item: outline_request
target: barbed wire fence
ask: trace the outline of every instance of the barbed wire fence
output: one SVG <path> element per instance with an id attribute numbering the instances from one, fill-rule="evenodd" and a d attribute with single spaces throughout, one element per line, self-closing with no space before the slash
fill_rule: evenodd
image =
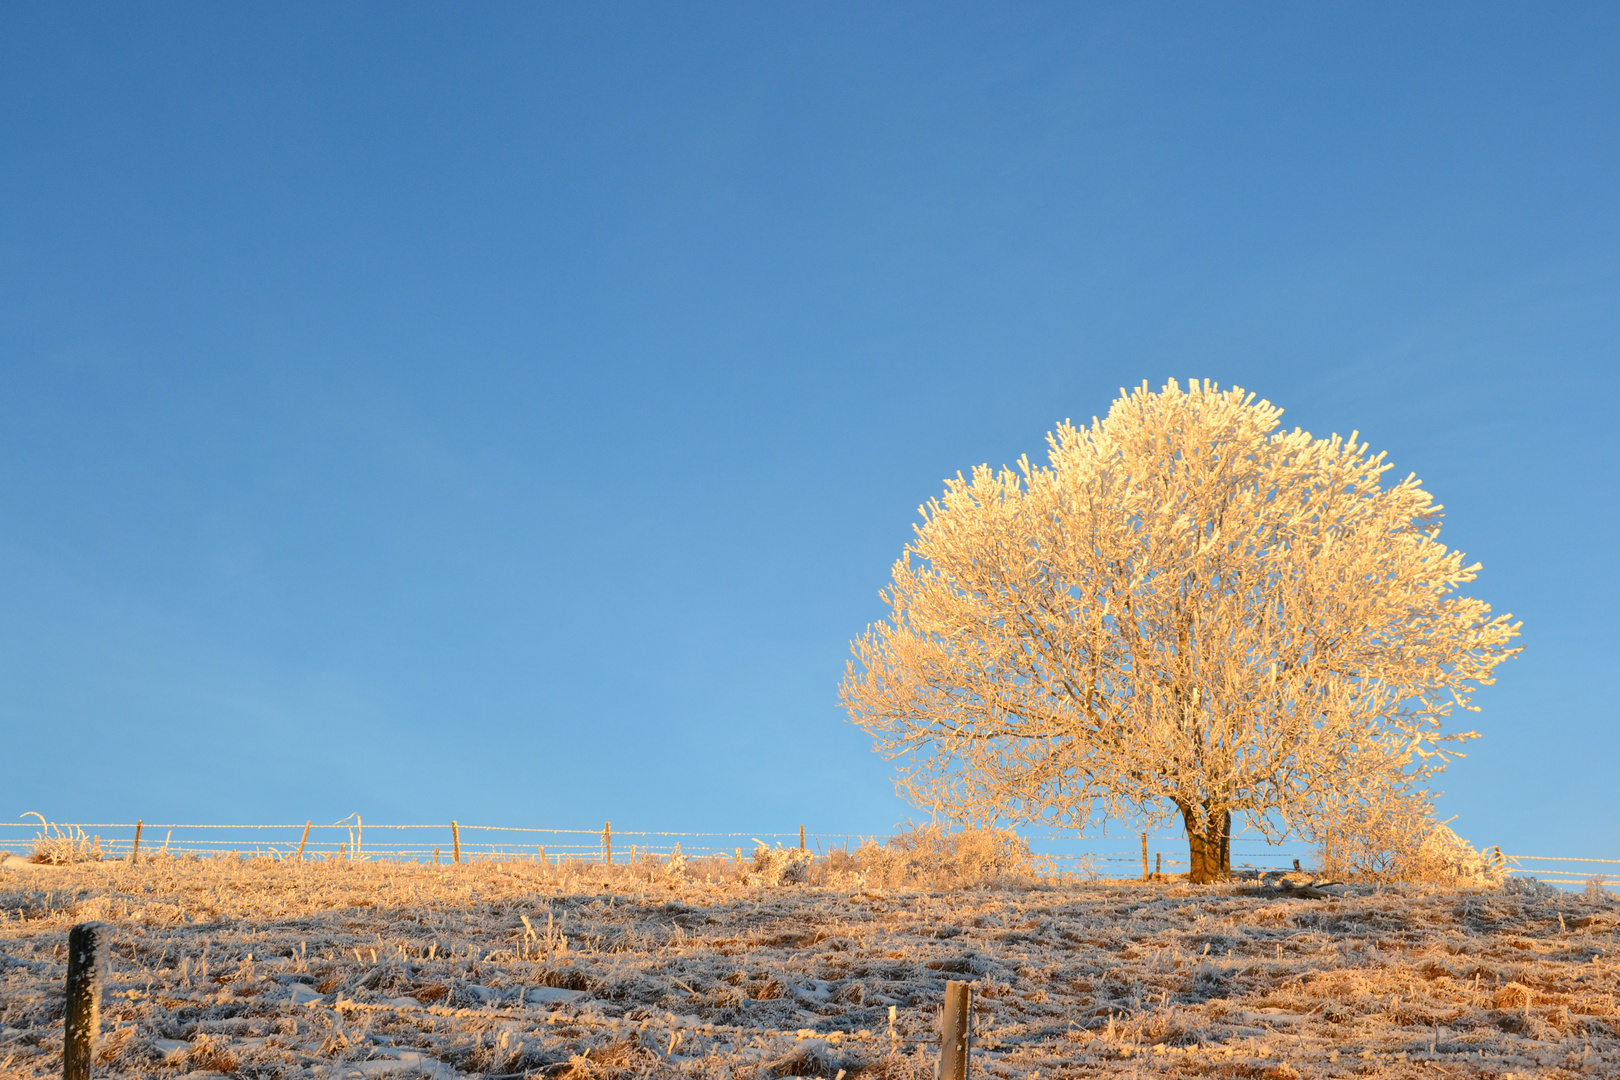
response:
<path id="1" fill-rule="evenodd" d="M 813 855 L 825 856 L 836 850 L 857 851 L 863 842 L 884 840 L 880 835 L 798 831 L 693 832 L 615 829 L 607 822 L 602 830 L 485 825 L 455 821 L 443 824 L 368 824 L 357 814 L 338 822 L 240 825 L 125 822 L 52 823 L 35 814 L 20 822 L 0 822 L 0 851 L 27 857 L 43 839 L 78 843 L 98 850 L 105 859 L 128 859 L 139 852 L 178 855 L 236 854 L 275 857 L 310 857 L 452 863 L 464 860 L 534 859 L 553 863 L 623 863 L 644 859 L 668 859 L 679 849 L 685 857 L 747 858 L 756 847 L 803 847 Z M 1162 835 L 1150 846 L 1123 851 L 1082 849 L 1080 838 L 1053 833 L 1025 835 L 1039 868 L 1048 877 L 1140 878 L 1150 859 L 1152 872 L 1177 872 L 1188 864 Z M 1620 859 L 1503 854 L 1506 872 L 1564 886 L 1587 885 L 1595 876 L 1603 888 L 1620 887 L 1620 881 L 1608 882 L 1603 867 L 1620 866 Z M 1316 860 L 1316 850 L 1304 845 L 1274 845 L 1258 838 L 1235 836 L 1231 840 L 1233 869 L 1266 871 L 1308 868 Z"/>

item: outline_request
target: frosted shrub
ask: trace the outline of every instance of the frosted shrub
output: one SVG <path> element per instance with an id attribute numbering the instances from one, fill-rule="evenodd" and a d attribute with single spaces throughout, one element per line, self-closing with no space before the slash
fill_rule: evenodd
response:
<path id="1" fill-rule="evenodd" d="M 968 828 L 955 832 L 949 832 L 936 825 L 908 827 L 889 839 L 889 846 L 903 855 L 914 873 L 933 871 L 946 875 L 952 883 L 1027 876 L 1032 871 L 1031 854 L 1028 844 L 1011 831 L 988 828 Z"/>
<path id="2" fill-rule="evenodd" d="M 1501 869 L 1445 825 L 1433 821 L 1433 807 L 1424 793 L 1386 792 L 1380 796 L 1343 805 L 1335 813 L 1333 826 L 1318 837 L 1321 872 L 1328 877 L 1373 882 L 1418 882 L 1449 885 L 1500 881 Z"/>
<path id="3" fill-rule="evenodd" d="M 1514 877 L 1506 880 L 1503 885 L 1504 891 L 1510 895 L 1541 901 L 1556 899 L 1562 894 L 1556 886 L 1538 880 L 1532 877 Z"/>
<path id="4" fill-rule="evenodd" d="M 1028 844 L 1008 829 L 967 828 L 952 832 L 933 824 L 908 826 L 881 844 L 867 840 L 855 852 L 833 851 L 826 862 L 833 882 L 853 884 L 859 882 L 894 887 L 918 885 L 935 888 L 946 888 L 1021 882 L 1033 876 L 1033 861 Z"/>
<path id="5" fill-rule="evenodd" d="M 754 851 L 753 871 L 744 878 L 745 884 L 752 885 L 775 886 L 808 882 L 811 856 L 807 851 L 796 848 L 769 848 L 762 845 Z"/>
<path id="6" fill-rule="evenodd" d="M 1593 875 L 1586 880 L 1584 891 L 1586 899 L 1593 901 L 1602 901 L 1605 897 L 1605 875 Z"/>

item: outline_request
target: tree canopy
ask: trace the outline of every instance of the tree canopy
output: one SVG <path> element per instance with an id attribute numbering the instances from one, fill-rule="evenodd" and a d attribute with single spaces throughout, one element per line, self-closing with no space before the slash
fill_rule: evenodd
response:
<path id="1" fill-rule="evenodd" d="M 901 791 L 922 806 L 965 820 L 1029 820 L 1080 828 L 1104 815 L 1143 824 L 1179 813 L 1189 837 L 1192 880 L 1207 882 L 1229 867 L 1226 840 L 1235 813 L 1273 840 L 1289 834 L 1313 839 L 1347 803 L 1422 787 L 1475 733 L 1442 730 L 1454 710 L 1475 710 L 1470 696 L 1509 655 L 1520 626 L 1459 591 L 1480 569 L 1439 541 L 1441 508 L 1413 475 L 1385 487 L 1389 464 L 1357 439 L 1279 430 L 1280 409 L 1241 389 L 1171 382 L 1157 393 L 1144 385 L 1115 401 L 1106 418 L 1083 428 L 1065 422 L 1048 436 L 1049 463 L 960 474 L 920 510 L 923 518 L 881 595 L 891 613 L 856 640 L 841 696 L 850 714 L 898 764 Z"/>

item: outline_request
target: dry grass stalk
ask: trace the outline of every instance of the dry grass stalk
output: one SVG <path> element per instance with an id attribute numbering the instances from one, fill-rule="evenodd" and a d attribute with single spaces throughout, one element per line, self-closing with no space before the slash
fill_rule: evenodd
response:
<path id="1" fill-rule="evenodd" d="M 22 815 L 39 817 L 42 831 L 36 837 L 30 858 L 33 863 L 52 865 L 66 865 L 76 863 L 101 861 L 103 856 L 98 837 L 87 836 L 80 827 L 72 826 L 64 828 L 48 822 L 37 811 Z"/>

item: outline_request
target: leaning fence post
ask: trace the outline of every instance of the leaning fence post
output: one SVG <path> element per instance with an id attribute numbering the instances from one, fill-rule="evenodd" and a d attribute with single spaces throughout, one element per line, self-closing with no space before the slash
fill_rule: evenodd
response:
<path id="1" fill-rule="evenodd" d="M 103 923 L 91 922 L 72 927 L 69 935 L 63 1056 L 63 1080 L 89 1080 L 99 1037 L 99 1011 L 102 981 L 107 961 L 107 938 L 111 929 Z"/>
<path id="2" fill-rule="evenodd" d="M 605 864 L 612 864 L 612 845 L 611 822 L 605 822 L 602 836 L 603 846 L 603 860 Z"/>
<path id="3" fill-rule="evenodd" d="M 307 821 L 298 848 L 296 857 L 299 859 L 303 858 L 306 843 L 312 823 L 312 821 Z"/>
<path id="4" fill-rule="evenodd" d="M 131 866 L 138 862 L 138 855 L 143 824 L 143 821 L 138 819 L 136 826 L 130 861 Z"/>
<path id="5" fill-rule="evenodd" d="M 937 1076 L 938 1080 L 969 1080 L 969 1022 L 970 986 L 966 981 L 947 981 L 945 1006 L 941 1034 L 941 1053 Z"/>
<path id="6" fill-rule="evenodd" d="M 451 824 L 453 841 L 453 862 L 458 865 L 461 861 L 461 855 L 459 839 L 459 827 L 457 821 L 452 820 Z"/>

